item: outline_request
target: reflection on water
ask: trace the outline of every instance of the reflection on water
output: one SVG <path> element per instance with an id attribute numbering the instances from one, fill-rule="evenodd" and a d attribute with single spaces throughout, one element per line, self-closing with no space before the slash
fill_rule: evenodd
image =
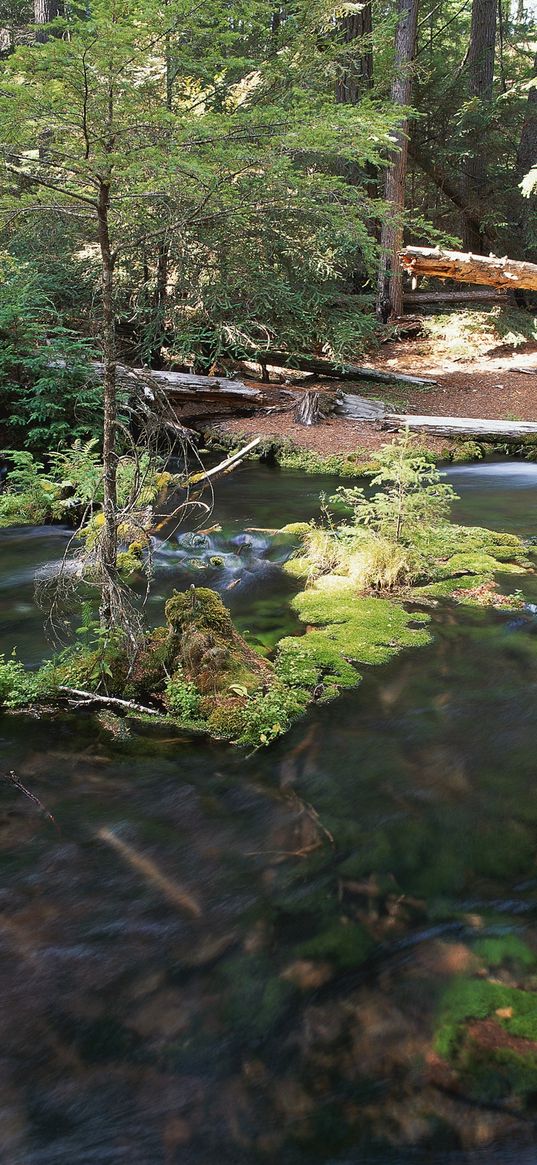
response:
<path id="1" fill-rule="evenodd" d="M 121 744 L 81 714 L 44 722 L 17 715 L 0 720 L 4 769 L 13 768 L 55 817 L 59 832 L 12 786 L 0 785 L 0 987 L 4 1004 L 0 1021 L 0 1158 L 12 1165 L 196 1165 L 269 1163 L 339 1165 L 533 1165 L 536 1159 L 531 1105 L 505 1112 L 501 1104 L 476 1104 L 440 1080 L 430 1051 L 439 1002 L 448 983 L 474 966 L 474 949 L 481 936 L 516 935 L 537 951 L 536 623 L 533 617 L 446 607 L 434 612 L 434 643 L 368 673 L 362 687 L 329 706 L 315 708 L 282 742 L 250 759 L 216 745 L 157 735 L 151 725 Z M 288 586 L 277 568 L 286 548 L 242 531 L 309 516 L 326 481 L 247 467 L 223 485 L 214 516 L 223 530 L 201 541 L 180 535 L 157 551 L 156 619 L 167 591 L 188 576 L 188 557 L 208 563 L 194 569 L 222 592 L 261 642 L 285 621 Z M 534 534 L 533 501 L 537 467 L 504 462 L 449 472 L 461 496 L 458 519 Z M 4 644 L 22 638 L 29 658 L 40 649 L 30 587 L 31 567 L 61 555 L 62 533 L 3 533 L 2 608 Z M 242 558 L 266 580 L 259 591 L 245 584 L 235 560 Z M 13 577 L 28 570 L 28 588 Z"/>

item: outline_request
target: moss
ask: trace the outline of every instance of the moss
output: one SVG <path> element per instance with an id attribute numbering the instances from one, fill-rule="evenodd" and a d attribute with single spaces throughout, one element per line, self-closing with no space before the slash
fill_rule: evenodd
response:
<path id="1" fill-rule="evenodd" d="M 165 619 L 175 634 L 181 634 L 185 628 L 191 629 L 197 627 L 206 630 L 213 630 L 220 634 L 229 635 L 233 630 L 233 626 L 229 612 L 225 607 L 217 593 L 208 588 L 200 587 L 191 587 L 189 591 L 179 592 L 175 591 L 165 604 Z"/>
<path id="2" fill-rule="evenodd" d="M 367 958 L 373 948 L 374 943 L 369 934 L 360 923 L 349 923 L 345 924 L 339 923 L 322 932 L 314 938 L 300 945 L 297 952 L 302 957 L 324 959 L 332 961 L 339 970 L 350 970 L 362 964 Z"/>
<path id="3" fill-rule="evenodd" d="M 484 455 L 483 446 L 476 441 L 466 440 L 457 443 L 454 449 L 450 450 L 451 456 L 452 463 L 464 463 L 471 462 L 482 459 Z"/>
<path id="4" fill-rule="evenodd" d="M 469 1019 L 485 1019 L 491 1017 L 510 1034 L 534 1041 L 537 1041 L 537 997 L 534 993 L 488 980 L 465 978 L 455 978 L 446 991 L 441 1001 L 440 1014 L 441 1020 L 438 1036 L 441 1044 L 446 1042 L 441 1033 L 445 1024 L 452 1027 Z M 438 1051 L 440 1045 L 435 1041 Z"/>
<path id="5" fill-rule="evenodd" d="M 309 522 L 294 522 L 287 524 L 281 528 L 280 533 L 289 534 L 296 536 L 301 536 L 308 533 L 311 527 Z"/>
<path id="6" fill-rule="evenodd" d="M 506 934 L 501 936 L 481 938 L 474 944 L 473 949 L 476 955 L 490 967 L 500 966 L 506 963 L 522 967 L 528 969 L 534 967 L 537 963 L 537 957 L 531 949 L 515 934 Z"/>
<path id="7" fill-rule="evenodd" d="M 212 735 L 219 739 L 235 741 L 242 735 L 245 723 L 245 705 L 237 700 L 229 700 L 219 704 L 210 711 L 207 720 L 207 726 Z"/>

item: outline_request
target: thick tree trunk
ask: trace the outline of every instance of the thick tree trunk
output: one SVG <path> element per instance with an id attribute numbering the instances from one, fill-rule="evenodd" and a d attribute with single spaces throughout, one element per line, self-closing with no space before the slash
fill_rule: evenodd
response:
<path id="1" fill-rule="evenodd" d="M 486 177 L 486 152 L 488 145 L 486 128 L 480 122 L 485 116 L 492 100 L 493 92 L 496 29 L 498 0 L 473 0 L 469 51 L 468 55 L 469 95 L 478 101 L 477 122 L 474 114 L 468 127 L 470 151 L 466 164 L 463 185 L 463 195 L 465 203 L 473 212 L 473 218 L 479 217 L 479 209 Z M 463 238 L 465 249 L 482 253 L 488 246 L 488 240 L 480 223 L 479 229 L 468 215 L 463 218 Z"/>
<path id="2" fill-rule="evenodd" d="M 455 417 L 386 414 L 382 426 L 391 430 L 405 428 L 426 434 L 450 437 L 477 437 L 485 440 L 503 438 L 507 440 L 515 440 L 537 437 L 537 422 L 512 422 L 494 419 L 486 419 Z"/>
<path id="3" fill-rule="evenodd" d="M 117 581 L 117 463 L 116 440 L 117 410 L 115 318 L 113 299 L 113 275 L 114 261 L 111 248 L 108 221 L 110 190 L 108 183 L 101 183 L 98 207 L 98 233 L 101 261 L 101 277 L 103 324 L 103 505 L 104 524 L 101 547 L 102 589 L 100 616 L 102 625 L 109 630 L 113 623 L 113 596 Z"/>
<path id="4" fill-rule="evenodd" d="M 401 120 L 397 135 L 396 144 L 386 173 L 385 199 L 390 206 L 390 213 L 382 227 L 377 296 L 377 315 L 385 322 L 392 316 L 401 316 L 403 307 L 402 280 L 398 259 L 403 237 L 403 225 L 402 218 L 405 200 L 405 184 L 408 155 L 408 119 Z M 395 57 L 396 76 L 392 85 L 391 98 L 396 105 L 408 106 L 411 96 L 412 80 L 411 71 L 415 54 L 418 8 L 419 0 L 399 0 L 399 20 L 396 34 Z"/>
<path id="5" fill-rule="evenodd" d="M 34 0 L 34 23 L 39 26 L 36 35 L 36 39 L 38 43 L 44 43 L 47 41 L 49 34 L 46 26 L 60 14 L 60 0 Z"/>
<path id="6" fill-rule="evenodd" d="M 509 259 L 436 249 L 413 247 L 406 247 L 401 254 L 401 265 L 410 275 L 430 276 L 475 284 L 480 284 L 513 291 L 525 289 L 537 290 L 537 265 Z"/>
<path id="7" fill-rule="evenodd" d="M 361 94 L 373 85 L 373 59 L 371 42 L 372 28 L 372 10 L 370 2 L 366 2 L 359 12 L 344 17 L 341 22 L 344 33 L 344 43 L 350 47 L 345 67 L 336 84 L 336 99 L 338 103 L 357 104 Z"/>

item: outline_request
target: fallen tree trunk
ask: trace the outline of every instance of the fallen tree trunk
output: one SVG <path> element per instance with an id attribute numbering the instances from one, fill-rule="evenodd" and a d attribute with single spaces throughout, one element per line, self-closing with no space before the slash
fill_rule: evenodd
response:
<path id="1" fill-rule="evenodd" d="M 225 377 L 214 377 L 168 371 L 158 371 L 147 369 L 132 369 L 123 365 L 118 365 L 117 373 L 118 384 L 131 387 L 135 382 L 144 389 L 146 396 L 151 397 L 152 385 L 165 392 L 170 399 L 177 397 L 187 400 L 196 400 L 250 404 L 256 407 L 264 402 L 263 393 L 255 387 L 245 385 L 242 381 L 226 379 Z M 93 368 L 101 376 L 103 366 L 93 362 Z"/>
<path id="2" fill-rule="evenodd" d="M 386 414 L 382 426 L 391 430 L 404 428 L 429 434 L 450 437 L 464 436 L 481 438 L 485 440 L 503 438 L 507 440 L 516 440 L 537 437 L 537 422 L 511 422 L 502 420 L 455 417 Z"/>
<path id="3" fill-rule="evenodd" d="M 500 258 L 432 248 L 407 247 L 401 252 L 400 260 L 405 271 L 413 276 L 430 276 L 475 284 L 481 284 L 501 289 L 510 289 L 537 290 L 537 264 L 515 261 L 506 257 Z"/>
<path id="4" fill-rule="evenodd" d="M 386 415 L 386 408 L 383 402 L 379 400 L 371 400 L 360 396 L 356 394 L 346 393 L 341 393 L 338 402 L 336 410 L 337 414 L 351 420 L 364 420 L 369 421 L 382 420 Z"/>
<path id="5" fill-rule="evenodd" d="M 315 373 L 319 375 L 342 380 L 361 380 L 374 381 L 382 383 L 397 383 L 411 385 L 415 387 L 436 387 L 437 381 L 405 375 L 361 365 L 347 364 L 340 366 L 324 358 L 290 354 L 284 351 L 267 350 L 256 354 L 257 361 L 264 367 L 286 368 Z"/>
<path id="6" fill-rule="evenodd" d="M 412 292 L 404 295 L 404 304 L 415 307 L 422 305 L 441 303 L 449 304 L 458 303 L 484 302 L 491 303 L 508 302 L 505 290 L 497 289 L 477 289 L 465 291 L 446 291 L 440 290 L 428 292 Z"/>
<path id="7" fill-rule="evenodd" d="M 117 364 L 117 381 L 120 386 L 142 392 L 149 405 L 156 394 L 164 392 L 172 402 L 177 396 L 179 403 L 195 401 L 212 402 L 256 408 L 266 403 L 263 391 L 253 386 L 246 385 L 241 381 L 228 379 L 224 377 L 215 377 L 169 371 L 159 371 L 143 368 L 131 368 L 122 364 Z M 104 368 L 102 362 L 92 361 L 91 367 L 96 379 L 102 379 Z M 51 361 L 51 367 L 65 367 L 66 360 Z"/>

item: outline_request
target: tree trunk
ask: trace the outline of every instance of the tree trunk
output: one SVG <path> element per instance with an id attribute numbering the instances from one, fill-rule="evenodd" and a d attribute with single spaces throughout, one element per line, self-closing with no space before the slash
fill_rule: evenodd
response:
<path id="1" fill-rule="evenodd" d="M 340 21 L 344 32 L 344 43 L 351 46 L 358 41 L 357 51 L 353 53 L 352 46 L 347 54 L 348 61 L 344 70 L 336 83 L 336 99 L 337 103 L 357 104 L 362 92 L 372 87 L 373 79 L 373 59 L 371 43 L 372 25 L 372 11 L 370 2 L 366 2 L 358 13 L 346 16 Z"/>
<path id="2" fill-rule="evenodd" d="M 415 247 L 406 247 L 401 254 L 401 265 L 410 275 L 430 276 L 475 284 L 480 284 L 513 291 L 526 289 L 537 290 L 537 264 L 520 262 L 506 258 L 499 258 L 445 250 Z"/>
<path id="3" fill-rule="evenodd" d="M 101 259 L 101 275 L 103 326 L 103 505 L 104 525 L 102 539 L 101 563 L 103 576 L 100 615 L 102 626 L 108 629 L 112 627 L 114 620 L 113 594 L 117 584 L 117 464 L 116 441 L 117 406 L 116 371 L 116 344 L 113 296 L 113 278 L 114 260 L 111 249 L 108 220 L 110 192 L 109 184 L 101 182 L 98 206 L 98 235 Z"/>
<path id="4" fill-rule="evenodd" d="M 403 224 L 402 219 L 405 197 L 405 183 L 408 155 L 408 121 L 406 117 L 401 121 L 397 134 L 395 148 L 391 156 L 386 175 L 385 198 L 390 205 L 390 214 L 382 226 L 377 295 L 377 315 L 385 322 L 392 316 L 400 316 L 403 310 L 402 277 L 398 259 L 403 237 Z M 411 70 L 415 54 L 418 10 L 419 0 L 399 0 L 399 20 L 396 33 L 395 54 L 395 66 L 396 72 L 391 91 L 392 100 L 396 105 L 408 106 L 411 96 L 412 81 Z"/>
<path id="5" fill-rule="evenodd" d="M 39 43 L 44 43 L 48 40 L 49 34 L 46 26 L 58 16 L 60 12 L 60 0 L 34 0 L 34 23 L 39 26 L 36 35 L 36 41 Z"/>
<path id="6" fill-rule="evenodd" d="M 473 115 L 468 125 L 470 151 L 466 164 L 463 185 L 463 196 L 466 205 L 473 210 L 473 217 L 480 217 L 479 209 L 482 198 L 482 192 L 486 179 L 486 151 L 488 147 L 487 134 L 484 120 L 492 100 L 493 91 L 497 10 L 497 0 L 473 0 L 468 60 L 469 88 L 470 98 L 477 99 L 477 118 Z M 481 253 L 488 249 L 489 242 L 480 223 L 479 229 L 467 215 L 463 220 L 463 238 L 465 250 Z"/>

